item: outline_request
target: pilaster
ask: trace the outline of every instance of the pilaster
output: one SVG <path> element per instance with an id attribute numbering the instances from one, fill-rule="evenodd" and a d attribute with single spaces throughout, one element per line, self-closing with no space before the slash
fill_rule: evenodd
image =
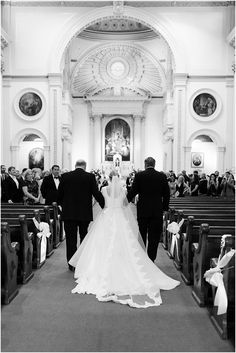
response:
<path id="1" fill-rule="evenodd" d="M 50 109 L 49 120 L 50 142 L 51 150 L 50 159 L 51 165 L 55 164 L 62 165 L 62 141 L 61 137 L 62 115 L 62 75 L 57 73 L 52 73 L 48 75 L 49 91 L 49 105 Z"/>
<path id="2" fill-rule="evenodd" d="M 174 165 L 173 167 L 176 172 L 180 171 L 184 166 L 183 162 L 184 158 L 182 146 L 184 139 L 185 141 L 186 134 L 185 130 L 186 126 L 186 96 L 187 78 L 187 74 L 183 73 L 175 73 L 174 76 L 174 126 L 175 136 L 173 148 L 173 155 Z"/>

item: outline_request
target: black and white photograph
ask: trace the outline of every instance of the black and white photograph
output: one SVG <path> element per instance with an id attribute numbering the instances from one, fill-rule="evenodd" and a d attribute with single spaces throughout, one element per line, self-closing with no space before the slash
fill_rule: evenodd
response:
<path id="1" fill-rule="evenodd" d="M 98 0 L 3 0 L 1 4 L 1 306 L 1 352 L 235 352 L 235 51 L 235 1 L 137 0 L 120 1 Z"/>

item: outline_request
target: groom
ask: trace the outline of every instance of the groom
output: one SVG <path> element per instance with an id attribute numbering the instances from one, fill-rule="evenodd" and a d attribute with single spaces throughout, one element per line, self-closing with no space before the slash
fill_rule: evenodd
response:
<path id="1" fill-rule="evenodd" d="M 157 250 L 162 232 L 163 222 L 163 211 L 167 211 L 169 207 L 170 192 L 168 183 L 165 174 L 155 170 L 155 159 L 149 157 L 144 160 L 145 166 L 145 170 L 136 174 L 132 186 L 127 195 L 129 203 L 138 193 L 137 212 L 137 217 L 140 233 L 144 242 L 145 246 L 148 238 L 148 245 L 147 252 L 150 259 L 154 262 L 156 258 Z"/>
<path id="2" fill-rule="evenodd" d="M 92 195 L 103 209 L 105 203 L 103 195 L 99 192 L 95 177 L 92 173 L 86 172 L 86 162 L 81 159 L 76 162 L 74 171 L 63 174 L 58 189 L 58 204 L 62 206 L 62 219 L 64 222 L 64 226 L 66 237 L 66 249 L 67 263 L 77 250 L 77 229 L 79 226 L 80 242 L 81 243 L 87 234 L 89 223 L 93 220 L 92 201 Z M 69 269 L 73 271 L 73 267 L 69 265 Z"/>

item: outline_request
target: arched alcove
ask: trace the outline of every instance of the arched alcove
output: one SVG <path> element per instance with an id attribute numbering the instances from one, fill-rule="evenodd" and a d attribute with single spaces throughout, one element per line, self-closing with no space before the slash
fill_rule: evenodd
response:
<path id="1" fill-rule="evenodd" d="M 203 129 L 194 132 L 190 137 L 187 142 L 186 154 L 187 168 L 188 166 L 192 172 L 195 169 L 209 174 L 217 170 L 223 173 L 224 169 L 224 155 L 225 149 L 221 138 L 219 134 L 212 130 L 208 129 Z"/>
<path id="2" fill-rule="evenodd" d="M 81 15 L 77 14 L 64 25 L 55 39 L 55 44 L 52 48 L 49 58 L 49 73 L 54 72 L 60 73 L 63 69 L 63 59 L 67 48 L 70 44 L 71 40 L 86 28 L 100 20 L 116 18 L 113 12 L 113 6 L 108 6 L 90 11 L 88 13 Z M 166 24 L 166 20 L 160 16 L 156 17 L 153 16 L 149 13 L 142 9 L 125 6 L 124 11 L 121 16 L 122 18 L 137 21 L 151 28 L 155 32 L 161 35 L 169 47 L 173 55 L 174 65 L 175 72 L 186 72 L 186 65 L 181 54 L 183 52 L 179 43 L 177 44 L 172 34 Z"/>
<path id="3" fill-rule="evenodd" d="M 42 169 L 48 168 L 49 158 L 48 154 L 49 150 L 48 146 L 47 139 L 44 134 L 40 131 L 36 129 L 23 129 L 17 133 L 13 140 L 12 149 L 11 147 L 12 153 L 12 160 L 17 162 L 14 164 L 21 170 L 24 168 L 29 168 L 38 167 Z M 45 162 L 48 164 L 45 166 Z"/>

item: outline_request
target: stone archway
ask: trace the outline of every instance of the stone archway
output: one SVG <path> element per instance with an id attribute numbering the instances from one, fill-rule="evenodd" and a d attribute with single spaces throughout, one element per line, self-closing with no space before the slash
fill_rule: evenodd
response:
<path id="1" fill-rule="evenodd" d="M 213 130 L 209 129 L 200 129 L 202 130 L 198 130 L 191 134 L 184 149 L 185 153 L 186 169 L 188 169 L 188 166 L 191 166 L 191 157 L 192 145 L 194 141 L 198 136 L 203 135 L 209 136 L 214 143 L 215 144 L 216 152 L 216 164 L 214 169 L 216 169 L 211 172 L 213 172 L 218 169 L 221 173 L 224 172 L 225 167 L 224 164 L 225 151 L 225 147 L 221 138 L 220 135 Z M 207 170 L 207 167 L 203 167 L 203 169 Z"/>
<path id="2" fill-rule="evenodd" d="M 44 152 L 44 169 L 49 169 L 49 149 L 48 140 L 46 136 L 39 130 L 37 129 L 27 128 L 21 130 L 17 133 L 12 141 L 11 148 L 10 146 L 11 152 L 11 159 L 12 165 L 16 166 L 18 168 L 27 167 L 28 165 L 28 156 L 24 153 L 22 153 L 22 143 L 24 138 L 29 135 L 35 135 L 39 137 L 42 141 L 40 148 L 42 148 Z M 18 157 L 23 156 L 24 156 L 25 161 L 23 166 L 21 159 Z"/>
<path id="3" fill-rule="evenodd" d="M 107 6 L 90 11 L 86 14 L 80 15 L 75 15 L 73 19 L 71 19 L 63 26 L 61 31 L 58 35 L 55 44 L 52 48 L 49 58 L 49 73 L 60 73 L 62 70 L 63 58 L 64 54 L 72 39 L 86 28 L 99 20 L 107 19 L 117 17 L 113 12 L 113 6 Z M 142 9 L 134 8 L 129 6 L 125 6 L 121 17 L 125 19 L 131 19 L 139 22 L 149 27 L 162 36 L 172 52 L 174 61 L 175 72 L 186 72 L 186 65 L 181 54 L 182 51 L 167 27 L 164 18 L 160 16 L 158 18 L 151 15 Z"/>

